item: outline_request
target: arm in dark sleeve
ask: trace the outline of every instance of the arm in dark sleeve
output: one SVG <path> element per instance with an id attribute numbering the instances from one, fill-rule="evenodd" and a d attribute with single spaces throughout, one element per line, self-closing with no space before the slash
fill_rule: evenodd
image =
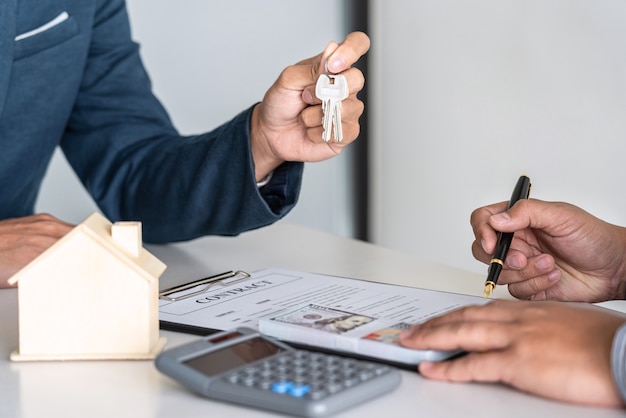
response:
<path id="1" fill-rule="evenodd" d="M 126 9 L 122 0 L 107 1 L 96 13 L 90 49 L 79 94 L 61 145 L 68 160 L 103 212 L 112 220 L 140 220 L 143 224 L 144 238 L 149 242 L 165 242 L 186 240 L 205 235 L 233 235 L 272 223 L 284 216 L 297 202 L 303 168 L 302 163 L 286 163 L 276 169 L 270 183 L 260 190 L 256 186 L 249 137 L 251 108 L 209 133 L 183 137 L 178 134 L 164 109 L 152 93 L 149 78 L 140 60 L 137 43 L 132 42 Z"/>

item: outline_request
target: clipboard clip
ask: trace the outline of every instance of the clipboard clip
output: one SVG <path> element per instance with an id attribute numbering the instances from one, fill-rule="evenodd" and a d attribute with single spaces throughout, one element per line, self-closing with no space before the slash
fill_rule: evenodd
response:
<path id="1" fill-rule="evenodd" d="M 239 270 L 237 271 L 230 271 L 198 280 L 159 292 L 159 298 L 172 302 L 182 300 L 205 293 L 209 289 L 214 286 L 219 284 L 224 286 L 234 284 L 248 279 L 251 275 L 244 271 Z M 183 295 L 171 297 L 170 295 L 177 293 L 203 285 L 205 286 L 196 291 Z"/>

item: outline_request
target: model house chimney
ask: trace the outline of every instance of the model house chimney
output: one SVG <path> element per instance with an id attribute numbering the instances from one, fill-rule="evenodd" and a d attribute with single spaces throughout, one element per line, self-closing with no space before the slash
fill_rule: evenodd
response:
<path id="1" fill-rule="evenodd" d="M 113 223 L 111 231 L 113 241 L 121 248 L 134 257 L 139 257 L 142 247 L 142 233 L 141 222 L 127 221 L 121 221 Z"/>

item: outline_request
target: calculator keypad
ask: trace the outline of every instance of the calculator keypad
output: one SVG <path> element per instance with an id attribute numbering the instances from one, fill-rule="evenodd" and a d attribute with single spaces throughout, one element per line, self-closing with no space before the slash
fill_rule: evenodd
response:
<path id="1" fill-rule="evenodd" d="M 273 358 L 239 369 L 224 376 L 224 380 L 228 383 L 261 389 L 298 398 L 305 398 L 313 400 L 319 400 L 374 378 L 391 370 L 389 366 L 331 355 L 300 350 L 293 350 Z"/>

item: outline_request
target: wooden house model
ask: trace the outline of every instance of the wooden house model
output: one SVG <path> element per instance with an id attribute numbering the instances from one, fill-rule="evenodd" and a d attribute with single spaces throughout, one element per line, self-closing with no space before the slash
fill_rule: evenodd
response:
<path id="1" fill-rule="evenodd" d="M 9 282 L 18 284 L 19 316 L 19 348 L 10 356 L 13 361 L 128 359 L 152 359 L 159 353 L 165 344 L 165 338 L 159 338 L 158 307 L 158 279 L 167 266 L 143 248 L 140 222 L 118 222 L 113 224 L 100 214 L 94 213 L 12 277 Z"/>

